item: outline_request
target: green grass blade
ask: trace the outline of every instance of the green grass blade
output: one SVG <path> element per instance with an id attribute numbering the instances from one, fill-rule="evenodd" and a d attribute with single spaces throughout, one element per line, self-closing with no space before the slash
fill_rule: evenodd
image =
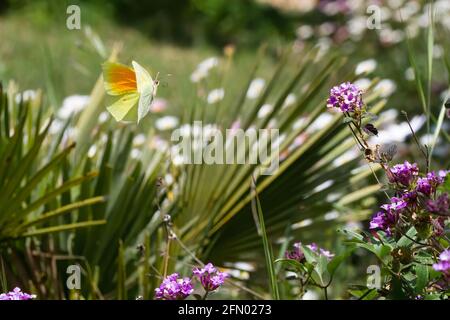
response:
<path id="1" fill-rule="evenodd" d="M 253 198 L 255 202 L 253 209 L 257 211 L 254 213 L 258 218 L 259 229 L 260 231 L 263 244 L 266 263 L 266 265 L 269 277 L 272 297 L 275 301 L 280 299 L 277 279 L 275 271 L 274 262 L 273 252 L 267 236 L 264 220 L 264 218 L 261 206 L 258 195 L 256 189 L 255 182 L 253 179 L 252 184 L 252 191 L 255 195 Z"/>

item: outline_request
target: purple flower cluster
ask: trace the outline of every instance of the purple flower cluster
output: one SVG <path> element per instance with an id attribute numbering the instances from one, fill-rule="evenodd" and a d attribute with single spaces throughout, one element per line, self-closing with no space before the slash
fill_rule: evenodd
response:
<path id="1" fill-rule="evenodd" d="M 450 250 L 448 249 L 446 250 L 445 250 L 440 254 L 438 263 L 433 264 L 433 269 L 437 271 L 439 271 L 443 273 L 446 280 L 450 281 Z"/>
<path id="2" fill-rule="evenodd" d="M 224 283 L 225 279 L 229 276 L 227 273 L 218 271 L 211 263 L 207 263 L 203 268 L 194 268 L 193 273 L 200 281 L 203 287 L 207 292 L 214 291 Z"/>
<path id="3" fill-rule="evenodd" d="M 431 199 L 429 199 L 426 203 L 427 208 L 429 212 L 436 214 L 443 215 L 450 215 L 450 202 L 449 198 L 448 193 L 442 193 L 442 194 L 438 196 L 435 200 Z"/>
<path id="4" fill-rule="evenodd" d="M 30 300 L 36 298 L 36 296 L 34 295 L 32 295 L 22 292 L 20 288 L 16 287 L 13 291 L 8 293 L 4 293 L 0 294 L 0 300 Z"/>
<path id="5" fill-rule="evenodd" d="M 402 199 L 395 197 L 391 197 L 391 203 L 382 205 L 381 208 L 382 210 L 375 214 L 370 223 L 370 229 L 381 229 L 385 231 L 389 236 L 392 229 L 398 221 L 399 215 L 407 206 L 408 202 Z"/>
<path id="6" fill-rule="evenodd" d="M 165 278 L 161 284 L 159 288 L 155 289 L 155 298 L 159 300 L 182 300 L 189 296 L 194 290 L 190 279 L 186 277 L 184 278 L 179 278 L 179 275 L 177 273 L 173 273 Z"/>
<path id="7" fill-rule="evenodd" d="M 435 172 L 431 172 L 427 173 L 426 177 L 420 178 L 418 179 L 417 184 L 417 191 L 422 193 L 426 195 L 430 195 L 434 192 L 435 192 L 438 186 L 443 183 L 445 177 L 447 173 L 443 170 L 441 170 L 437 175 Z"/>
<path id="8" fill-rule="evenodd" d="M 404 164 L 398 164 L 389 169 L 390 174 L 389 177 L 389 181 L 392 183 L 398 183 L 404 186 L 408 187 L 413 181 L 416 176 L 418 176 L 419 170 L 417 164 L 412 164 L 405 160 Z"/>
<path id="9" fill-rule="evenodd" d="M 379 229 L 385 231 L 388 236 L 392 235 L 392 231 L 396 226 L 401 215 L 412 216 L 413 213 L 424 212 L 428 212 L 428 214 L 447 215 L 449 212 L 449 198 L 447 192 L 440 195 L 436 194 L 437 189 L 444 181 L 448 171 L 442 170 L 438 172 L 429 172 L 423 177 L 419 177 L 419 167 L 406 161 L 402 164 L 398 164 L 386 170 L 390 182 L 396 184 L 394 188 L 396 192 L 397 196 L 390 199 L 390 203 L 381 206 L 381 210 L 375 214 L 370 222 L 369 229 Z M 428 220 L 433 225 L 436 235 L 442 234 L 445 219 L 439 217 L 435 219 L 431 218 Z"/>
<path id="10" fill-rule="evenodd" d="M 363 105 L 362 96 L 362 91 L 356 85 L 349 82 L 346 82 L 334 87 L 330 91 L 330 95 L 327 101 L 327 108 L 339 108 L 343 112 L 351 112 L 356 111 L 361 109 Z"/>
<path id="11" fill-rule="evenodd" d="M 297 242 L 293 244 L 293 250 L 289 250 L 285 252 L 285 257 L 288 259 L 296 260 L 300 262 L 302 262 L 303 261 L 305 257 L 300 242 Z M 315 253 L 319 255 L 325 256 L 328 260 L 330 260 L 335 256 L 331 252 L 322 248 L 319 248 L 317 244 L 316 243 L 312 243 L 308 245 L 305 246 Z"/>
<path id="12" fill-rule="evenodd" d="M 301 243 L 298 242 L 293 244 L 293 250 L 288 250 L 285 252 L 285 256 L 287 259 L 296 260 L 300 262 L 301 261 L 304 259 L 304 254 L 301 247 Z"/>
<path id="13" fill-rule="evenodd" d="M 194 289 L 191 278 L 186 277 L 181 279 L 178 274 L 174 273 L 166 277 L 161 284 L 159 288 L 155 289 L 155 298 L 159 300 L 183 300 L 193 293 Z M 199 279 L 204 289 L 207 293 L 217 289 L 225 283 L 225 279 L 229 277 L 228 273 L 217 271 L 219 270 L 210 263 L 208 263 L 202 268 L 193 268 L 193 275 Z"/>

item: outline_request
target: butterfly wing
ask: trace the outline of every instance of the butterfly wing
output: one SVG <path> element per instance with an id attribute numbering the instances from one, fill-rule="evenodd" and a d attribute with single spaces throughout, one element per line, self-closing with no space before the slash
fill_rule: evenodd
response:
<path id="1" fill-rule="evenodd" d="M 105 87 L 106 91 L 109 95 L 121 95 L 130 93 L 137 92 L 137 84 L 135 71 L 133 69 L 121 64 L 112 62 L 105 62 L 102 66 L 103 70 L 103 74 Z"/>
<path id="2" fill-rule="evenodd" d="M 132 93 L 126 94 L 106 109 L 109 111 L 116 121 L 123 121 L 121 120 L 130 121 L 136 121 L 137 117 L 136 108 L 133 108 L 138 101 L 140 96 L 138 92 L 134 92 Z"/>
<path id="3" fill-rule="evenodd" d="M 133 61 L 132 63 L 135 74 L 136 72 L 137 90 L 140 95 L 138 106 L 137 115 L 137 122 L 138 122 L 147 115 L 150 110 L 151 104 L 153 100 L 156 93 L 156 86 L 152 78 L 148 72 L 141 66 L 137 62 Z"/>

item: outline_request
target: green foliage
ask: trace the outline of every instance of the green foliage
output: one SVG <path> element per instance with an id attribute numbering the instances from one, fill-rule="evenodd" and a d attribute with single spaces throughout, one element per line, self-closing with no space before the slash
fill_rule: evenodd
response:
<path id="1" fill-rule="evenodd" d="M 57 218 L 82 208 L 103 202 L 104 198 L 100 195 L 96 197 L 86 198 L 76 196 L 77 201 L 68 201 L 63 196 L 84 182 L 91 180 L 96 176 L 97 172 L 85 172 L 82 176 L 60 180 L 66 174 L 65 162 L 74 145 L 69 145 L 58 153 L 44 152 L 45 148 L 51 152 L 51 143 L 48 137 L 48 132 L 52 122 L 51 117 L 41 129 L 42 112 L 40 98 L 32 101 L 25 101 L 11 86 L 6 93 L 0 85 L 0 137 L 1 141 L 0 150 L 0 187 L 2 191 L 0 198 L 0 242 L 18 238 L 45 234 L 82 227 L 91 226 L 104 223 L 101 219 L 97 220 L 86 220 L 86 217 L 80 217 L 80 222 L 73 223 L 50 225 L 50 221 L 58 221 Z"/>

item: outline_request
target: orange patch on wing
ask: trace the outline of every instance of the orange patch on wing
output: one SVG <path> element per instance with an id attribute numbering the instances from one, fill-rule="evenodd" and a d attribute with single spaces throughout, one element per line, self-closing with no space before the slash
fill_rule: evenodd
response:
<path id="1" fill-rule="evenodd" d="M 105 88 L 109 95 L 120 95 L 137 91 L 136 76 L 134 70 L 124 65 L 117 63 L 107 62 L 103 64 L 103 71 L 105 83 Z"/>

